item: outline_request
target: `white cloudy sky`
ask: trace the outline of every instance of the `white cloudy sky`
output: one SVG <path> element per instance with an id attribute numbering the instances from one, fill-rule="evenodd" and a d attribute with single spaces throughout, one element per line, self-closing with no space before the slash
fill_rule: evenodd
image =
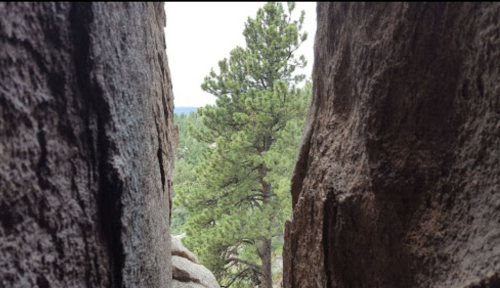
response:
<path id="1" fill-rule="evenodd" d="M 215 104 L 215 97 L 201 90 L 200 86 L 212 67 L 218 67 L 218 61 L 228 57 L 231 50 L 238 46 L 245 47 L 245 42 L 242 34 L 247 17 L 255 18 L 257 10 L 264 6 L 264 2 L 213 3 L 205 2 L 200 3 L 184 2 L 165 2 L 167 24 L 165 29 L 167 46 L 167 53 L 173 86 L 175 107 L 199 107 L 209 104 Z M 308 32 L 308 38 L 297 52 L 297 56 L 304 54 L 309 64 L 304 70 L 299 72 L 310 76 L 313 64 L 313 49 L 314 35 L 316 31 L 316 2 L 297 2 L 291 18 L 299 19 L 301 9 L 306 12 L 303 30 Z"/>

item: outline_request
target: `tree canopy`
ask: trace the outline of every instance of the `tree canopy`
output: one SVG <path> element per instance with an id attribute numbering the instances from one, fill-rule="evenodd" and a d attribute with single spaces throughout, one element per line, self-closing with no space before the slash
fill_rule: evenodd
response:
<path id="1" fill-rule="evenodd" d="M 294 75 L 295 68 L 307 65 L 304 57 L 295 58 L 294 53 L 307 37 L 307 33 L 300 33 L 304 17 L 303 10 L 298 20 L 292 20 L 293 2 L 289 2 L 286 11 L 281 3 L 268 2 L 258 11 L 255 19 L 248 18 L 243 32 L 247 48 L 237 47 L 231 51 L 229 58 L 219 62 L 219 73 L 212 69 L 202 85 L 202 89 L 217 97 L 216 106 L 206 106 L 197 110 L 200 125 L 188 125 L 189 134 L 198 142 L 209 145 L 195 169 L 195 181 L 186 181 L 176 186 L 177 195 L 175 203 L 184 207 L 189 215 L 183 227 L 188 237 L 183 239 L 186 245 L 196 253 L 202 263 L 212 270 L 223 286 L 244 287 L 255 285 L 266 288 L 272 288 L 272 277 L 273 254 L 282 244 L 284 221 L 291 216 L 290 177 L 311 91 L 311 84 L 307 83 L 301 90 L 295 86 L 304 79 L 305 75 Z"/>
<path id="2" fill-rule="evenodd" d="M 196 126 L 200 125 L 198 115 L 194 112 L 190 112 L 188 116 L 184 113 L 174 115 L 174 120 L 178 127 L 179 133 L 179 141 L 175 156 L 174 187 L 184 183 L 188 185 L 196 182 L 196 175 L 193 168 L 199 163 L 208 146 L 209 145 L 197 141 L 188 135 L 188 125 Z M 188 216 L 188 213 L 182 205 L 174 205 L 173 207 L 171 223 L 171 233 L 174 235 L 181 233 L 180 227 L 184 224 Z M 175 188 L 173 196 L 175 197 Z"/>

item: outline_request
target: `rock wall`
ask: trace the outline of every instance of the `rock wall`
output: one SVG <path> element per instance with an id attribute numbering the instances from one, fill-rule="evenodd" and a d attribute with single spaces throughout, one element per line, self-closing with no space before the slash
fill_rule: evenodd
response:
<path id="1" fill-rule="evenodd" d="M 313 95 L 292 181 L 293 221 L 287 223 L 284 262 L 284 287 L 395 287 L 500 287 L 500 13 L 500 3 L 319 3 L 313 78 Z"/>
<path id="2" fill-rule="evenodd" d="M 173 122 L 173 98 L 164 40 L 165 13 L 161 3 L 0 3 L 0 287 L 171 287 L 171 265 L 169 219 L 172 183 L 173 152 L 178 133 Z"/>

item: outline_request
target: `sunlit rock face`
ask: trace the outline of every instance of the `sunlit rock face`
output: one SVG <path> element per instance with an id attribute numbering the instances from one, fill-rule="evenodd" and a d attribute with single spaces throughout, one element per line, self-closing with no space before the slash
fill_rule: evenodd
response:
<path id="1" fill-rule="evenodd" d="M 284 262 L 284 287 L 351 287 L 500 287 L 500 3 L 318 3 L 318 29 L 316 33 L 313 95 L 292 181 L 293 220 L 287 223 Z"/>
<path id="2" fill-rule="evenodd" d="M 171 237 L 172 273 L 173 282 L 172 288 L 221 288 L 212 272 L 202 265 L 194 254 L 182 245 L 180 240 L 183 236 L 180 235 Z"/>
<path id="3" fill-rule="evenodd" d="M 0 3 L 0 287 L 172 287 L 169 220 L 174 145 L 178 139 L 173 121 L 173 98 L 165 49 L 164 33 L 165 19 L 163 4 L 131 3 Z"/>

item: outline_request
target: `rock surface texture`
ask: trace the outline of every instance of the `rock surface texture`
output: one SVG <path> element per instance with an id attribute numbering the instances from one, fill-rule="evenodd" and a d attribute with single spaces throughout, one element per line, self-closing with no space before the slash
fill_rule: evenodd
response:
<path id="1" fill-rule="evenodd" d="M 171 253 L 173 256 L 177 256 L 185 258 L 192 262 L 196 264 L 200 264 L 200 263 L 197 257 L 189 250 L 182 245 L 181 241 L 179 240 L 183 238 L 184 237 L 172 236 L 171 241 Z"/>
<path id="2" fill-rule="evenodd" d="M 500 3 L 318 3 L 318 29 L 316 33 L 313 95 L 292 181 L 293 221 L 287 223 L 284 262 L 284 288 L 329 287 L 347 288 L 376 287 L 398 288 L 413 287 L 500 288 Z"/>
<path id="3" fill-rule="evenodd" d="M 172 257 L 172 264 L 173 288 L 220 288 L 219 285 L 211 271 L 204 266 L 200 264 L 197 258 L 193 253 L 183 246 L 179 237 L 173 236 L 171 249 Z"/>
<path id="4" fill-rule="evenodd" d="M 173 121 L 173 98 L 165 49 L 164 33 L 165 17 L 163 3 L 2 3 L 0 10 L 0 287 L 171 287 L 171 263 L 169 222 L 173 151 L 177 138 L 177 131 Z"/>

